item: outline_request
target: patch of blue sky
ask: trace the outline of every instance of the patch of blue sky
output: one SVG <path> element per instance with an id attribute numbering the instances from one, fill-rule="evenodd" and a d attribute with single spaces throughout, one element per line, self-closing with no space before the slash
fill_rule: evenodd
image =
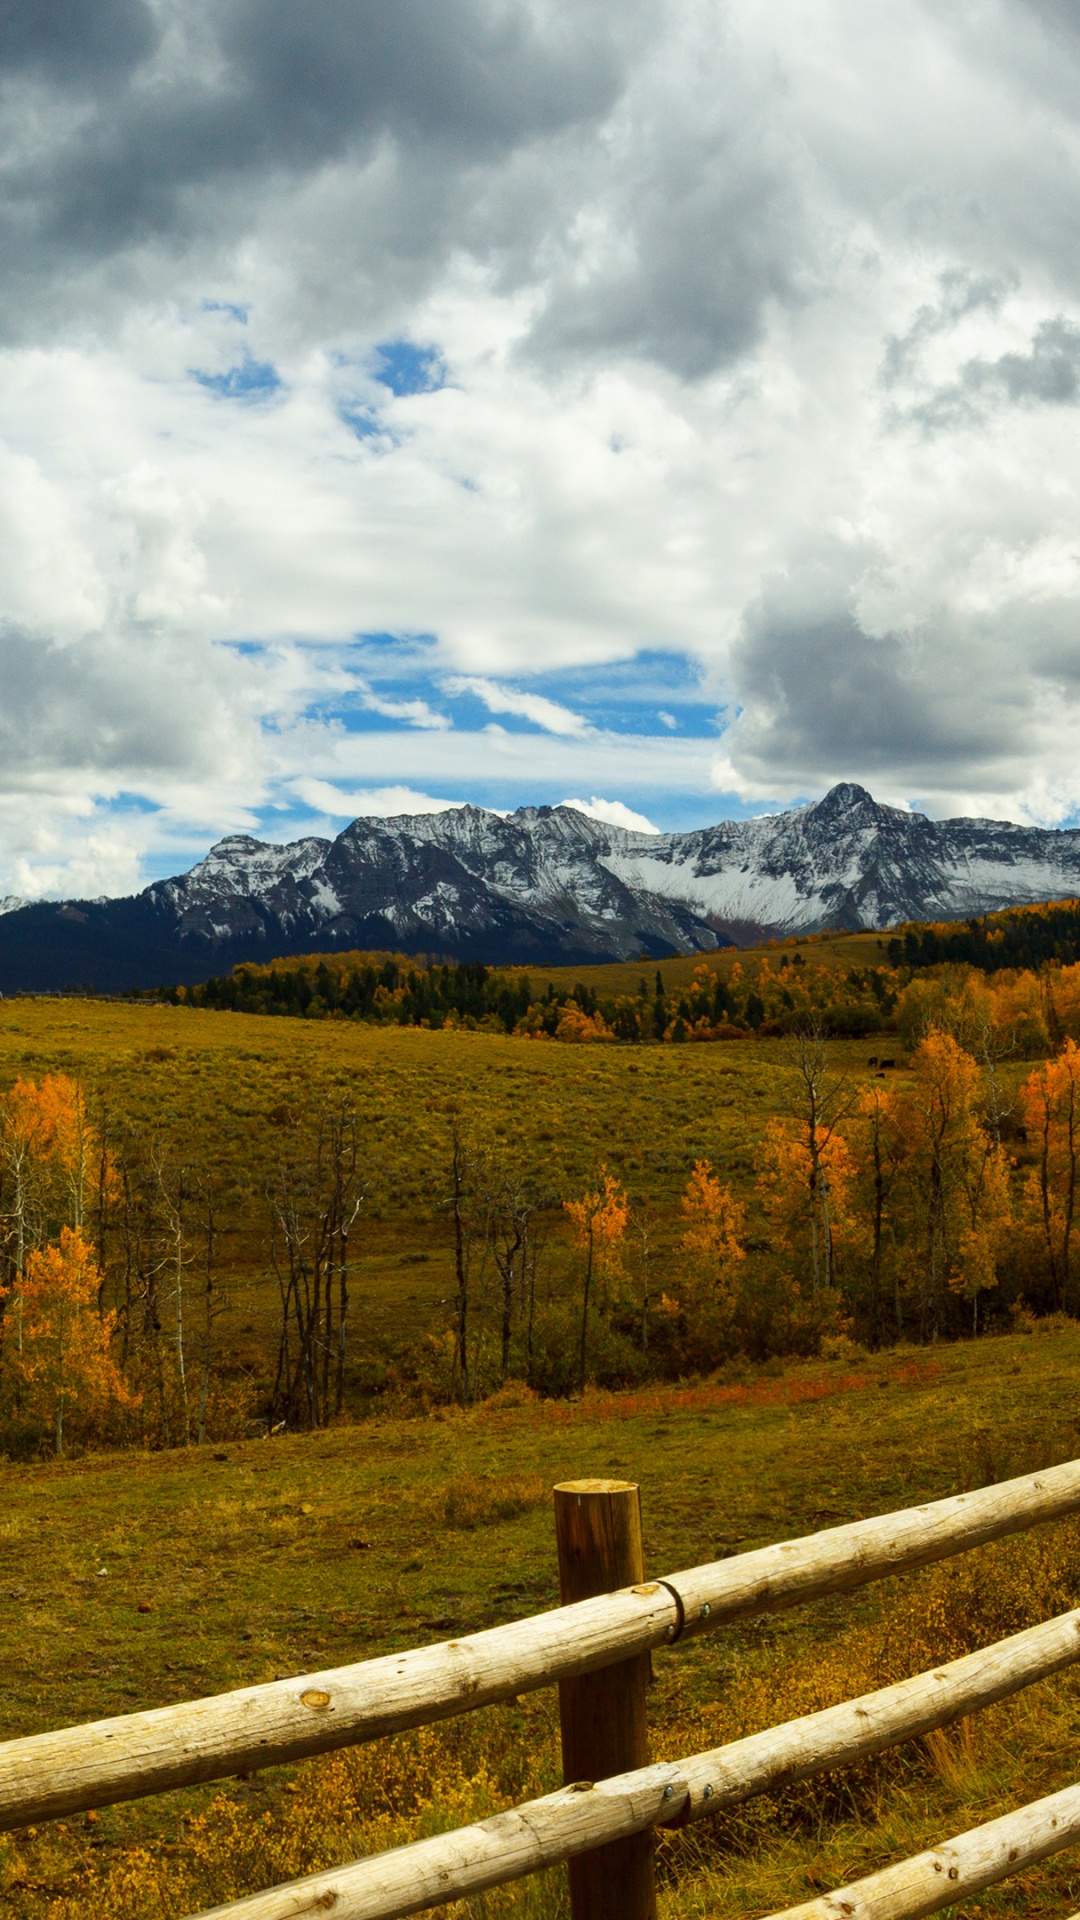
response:
<path id="1" fill-rule="evenodd" d="M 574 721 L 598 732 L 651 737 L 680 736 L 697 740 L 716 738 L 726 721 L 714 698 L 703 694 L 696 664 L 681 654 L 650 652 L 624 662 L 528 674 L 454 674 L 438 662 L 435 643 L 423 635 L 402 643 L 387 635 L 362 636 L 342 654 L 342 663 L 361 676 L 365 685 L 388 701 L 423 701 L 451 718 L 458 729 L 476 730 L 494 721 L 508 732 L 575 732 Z M 359 695 L 345 704 L 356 711 L 346 724 L 367 730 L 377 723 Z M 561 724 L 552 712 L 550 725 L 527 705 L 538 697 L 566 716 Z M 485 689 L 522 698 L 523 710 L 515 713 L 504 701 L 485 700 Z"/>
<path id="2" fill-rule="evenodd" d="M 236 653 L 246 658 L 256 659 L 270 657 L 276 650 L 275 644 L 260 638 L 249 637 L 240 639 L 226 637 L 215 644 L 232 653 Z"/>
<path id="3" fill-rule="evenodd" d="M 380 674 L 393 679 L 405 669 L 416 667 L 434 676 L 439 659 L 439 643 L 435 634 L 425 633 L 404 634 L 385 632 L 369 632 L 354 635 L 347 646 L 350 663 L 366 674 Z"/>
<path id="4" fill-rule="evenodd" d="M 272 363 L 256 360 L 245 354 L 242 360 L 223 372 L 214 374 L 191 368 L 191 375 L 200 385 L 224 398 L 248 402 L 264 400 L 281 391 L 284 383 Z"/>
<path id="5" fill-rule="evenodd" d="M 381 683 L 368 694 L 333 696 L 319 703 L 320 718 L 338 723 L 346 733 L 412 732 L 436 729 L 446 710 L 446 703 L 431 695 L 431 688 L 417 689 L 408 684 L 398 682 L 391 686 Z"/>
<path id="6" fill-rule="evenodd" d="M 202 311 L 219 313 L 241 325 L 247 325 L 249 316 L 249 307 L 245 304 L 208 298 L 201 301 Z"/>
<path id="7" fill-rule="evenodd" d="M 435 346 L 421 346 L 403 338 L 380 343 L 377 348 L 372 370 L 376 379 L 397 397 L 439 390 L 447 384 L 446 366 Z"/>
<path id="8" fill-rule="evenodd" d="M 611 731 L 658 735 L 677 732 L 696 738 L 714 737 L 718 729 L 718 706 L 715 696 L 702 691 L 700 668 L 689 656 L 673 651 L 650 649 L 622 661 L 564 669 L 542 675 L 519 676 L 519 683 L 586 715 L 593 725 Z"/>
<path id="9" fill-rule="evenodd" d="M 159 804 L 146 796 L 134 791 L 122 790 L 111 799 L 109 812 L 115 817 L 122 814 L 135 814 L 144 816 L 156 814 L 161 810 Z"/>
<path id="10" fill-rule="evenodd" d="M 361 404 L 341 403 L 337 409 L 338 417 L 358 439 L 373 439 L 389 442 L 396 440 L 373 407 Z"/>

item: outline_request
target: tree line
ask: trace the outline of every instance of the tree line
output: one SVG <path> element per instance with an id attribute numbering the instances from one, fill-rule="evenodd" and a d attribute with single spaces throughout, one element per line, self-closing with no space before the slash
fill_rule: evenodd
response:
<path id="1" fill-rule="evenodd" d="M 886 949 L 891 966 L 913 970 L 947 964 L 971 966 L 990 973 L 1006 970 L 1039 969 L 1054 965 L 1072 965 L 1080 961 L 1080 900 L 1073 899 L 994 912 L 959 922 L 914 922 L 898 930 L 889 940 Z"/>
<path id="2" fill-rule="evenodd" d="M 453 1206 L 457 1285 L 452 1326 L 429 1337 L 425 1355 L 412 1355 L 414 1375 L 434 1397 L 476 1399 L 517 1378 L 539 1393 L 580 1392 L 590 1380 L 614 1387 L 642 1379 L 706 1374 L 741 1358 L 838 1350 L 853 1340 L 869 1348 L 976 1335 L 1022 1311 L 1080 1313 L 1077 1234 L 1080 1179 L 1080 1048 L 1068 1038 L 1056 1055 L 1035 1065 L 1012 1094 L 1003 1089 L 1001 1033 L 978 1023 L 979 1008 L 959 994 L 927 1020 L 902 1077 L 855 1080 L 835 1060 L 828 1035 L 809 1026 L 784 1040 L 778 1110 L 763 1127 L 753 1182 L 737 1191 L 708 1158 L 693 1163 L 673 1224 L 602 1167 L 590 1191 L 558 1202 L 567 1232 L 556 1240 L 546 1202 L 502 1148 L 454 1129 Z"/>
<path id="3" fill-rule="evenodd" d="M 157 997 L 172 1005 L 310 1019 L 349 1019 L 375 1025 L 494 1031 L 531 1039 L 577 1043 L 668 1043 L 739 1038 L 754 1033 L 776 1034 L 802 1024 L 811 1011 L 829 1033 L 858 1037 L 882 1029 L 893 1011 L 901 983 L 899 974 L 885 966 L 849 969 L 846 973 L 810 964 L 797 952 L 781 954 L 775 970 L 766 956 L 752 972 L 737 962 L 725 979 L 704 960 L 684 987 L 669 989 L 660 970 L 641 975 L 634 993 L 620 993 L 577 981 L 572 989 L 535 986 L 527 970 L 490 968 L 478 963 L 418 962 L 402 956 L 351 954 L 305 956 L 261 965 L 246 963 L 194 987 L 163 989 Z"/>

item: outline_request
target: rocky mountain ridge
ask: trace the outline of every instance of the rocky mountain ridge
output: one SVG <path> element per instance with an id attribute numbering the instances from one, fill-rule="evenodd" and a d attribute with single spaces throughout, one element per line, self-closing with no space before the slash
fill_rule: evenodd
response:
<path id="1" fill-rule="evenodd" d="M 705 950 L 728 943 L 835 928 L 884 927 L 906 919 L 951 918 L 1080 893 L 1080 832 L 964 818 L 940 822 L 880 804 L 865 789 L 845 782 L 809 807 L 684 833 L 650 834 L 608 825 L 567 807 L 524 807 L 507 817 L 472 806 L 439 814 L 356 820 L 335 838 L 272 845 L 244 835 L 228 836 L 188 872 L 123 899 L 17 905 L 0 914 L 0 990 L 47 991 L 79 984 L 106 990 L 198 980 L 242 961 L 320 949 L 385 948 L 497 963 L 581 965 L 607 959 Z"/>

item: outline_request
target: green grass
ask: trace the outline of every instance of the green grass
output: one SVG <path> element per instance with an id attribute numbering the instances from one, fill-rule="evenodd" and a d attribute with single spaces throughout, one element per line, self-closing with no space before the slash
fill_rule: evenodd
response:
<path id="1" fill-rule="evenodd" d="M 218 1329 L 218 1366 L 264 1377 L 276 1330 L 277 1292 L 270 1265 L 266 1187 L 292 1145 L 289 1113 L 346 1098 L 359 1114 L 369 1195 L 354 1239 L 357 1373 L 352 1391 L 361 1392 L 366 1362 L 391 1356 L 445 1316 L 441 1303 L 454 1290 L 451 1237 L 444 1205 L 449 1189 L 450 1129 L 455 1118 L 527 1168 L 548 1202 L 556 1247 L 566 1228 L 559 1202 L 593 1184 L 604 1160 L 637 1200 L 658 1216 L 656 1283 L 662 1287 L 678 1257 L 678 1200 L 696 1158 L 707 1157 L 736 1188 L 748 1192 L 755 1170 L 755 1144 L 783 1096 L 783 1046 L 773 1041 L 635 1048 L 557 1045 L 482 1033 L 403 1030 L 104 1001 L 15 999 L 0 1002 L 0 1091 L 16 1078 L 61 1071 L 76 1076 L 113 1119 L 159 1144 L 168 1166 L 209 1170 L 221 1194 L 219 1252 L 231 1304 Z M 836 1042 L 834 1057 L 857 1077 L 868 1076 L 866 1043 Z"/>
<path id="2" fill-rule="evenodd" d="M 1079 1328 L 826 1367 L 820 1362 L 757 1376 L 739 1402 L 717 1389 L 656 1388 L 565 1405 L 511 1407 L 425 1419 L 387 1420 L 223 1448 L 1 1468 L 0 1724 L 6 1737 L 353 1660 L 470 1631 L 555 1604 L 557 1588 L 547 1486 L 562 1478 L 605 1474 L 641 1483 L 649 1571 L 654 1575 L 1078 1454 Z M 789 1817 L 779 1795 L 765 1827 L 729 1822 L 722 1850 L 700 1830 L 664 1844 L 665 1916 L 751 1913 L 806 1897 L 814 1883 L 918 1847 L 1067 1781 L 1080 1704 L 1076 1682 L 1067 1675 L 992 1713 L 993 1739 L 977 1765 L 934 1771 L 920 1745 L 912 1766 L 847 1806 L 835 1792 L 808 1821 L 796 1788 Z M 932 1596 L 961 1577 L 950 1567 L 750 1622 L 659 1656 L 651 1710 L 658 1753 L 671 1756 L 739 1730 L 762 1684 L 776 1720 L 808 1671 L 833 1671 L 842 1692 L 853 1633 L 887 1648 L 906 1594 Z M 120 1868 L 140 1840 L 165 1873 L 184 1867 L 191 1814 L 212 1796 L 200 1788 L 13 1838 L 0 1865 L 12 1920 L 40 1920 L 88 1874 L 64 1918 L 104 1911 L 92 1884 Z M 464 1722 L 468 1769 L 486 1752 L 509 1794 L 554 1766 L 552 1699 L 548 1693 Z M 1021 1580 L 1021 1606 L 1034 1623 L 1055 1599 L 1031 1541 L 1018 1540 L 965 1561 L 1000 1569 L 965 1601 L 976 1638 L 1000 1631 L 994 1595 Z M 229 1789 L 242 1827 L 319 1800 L 320 1761 L 259 1776 Z M 969 1904 L 964 1912 L 1060 1914 L 1080 1892 L 1067 1867 L 1046 1866 L 1025 1891 Z M 470 1911 L 558 1912 L 555 1881 L 543 1890 Z M 109 1899 L 110 1915 L 149 1912 L 131 1892 L 129 1905 Z M 496 1492 L 508 1480 L 515 1491 L 503 1518 Z"/>

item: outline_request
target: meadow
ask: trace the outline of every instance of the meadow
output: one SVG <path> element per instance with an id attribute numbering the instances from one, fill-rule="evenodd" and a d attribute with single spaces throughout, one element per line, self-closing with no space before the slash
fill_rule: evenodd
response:
<path id="1" fill-rule="evenodd" d="M 1064 1323 L 1042 1331 L 832 1364 L 813 1361 L 759 1372 L 740 1385 L 659 1386 L 571 1403 L 538 1402 L 520 1390 L 486 1406 L 208 1447 L 0 1467 L 1 1725 L 6 1737 L 440 1640 L 552 1605 L 557 1596 L 549 1486 L 559 1479 L 599 1473 L 640 1482 L 649 1571 L 655 1574 L 1033 1468 L 1080 1452 L 1076 1391 L 1080 1330 Z M 552 1786 L 558 1770 L 554 1696 L 544 1691 L 434 1730 L 211 1788 L 194 1789 L 7 1837 L 0 1845 L 0 1890 L 12 1920 L 170 1920 L 260 1885 L 471 1818 Z M 1080 1710 L 1078 1677 L 1066 1673 L 952 1730 L 660 1841 L 663 1919 L 765 1913 L 1068 1782 Z M 1067 1522 L 902 1579 L 738 1626 L 657 1656 L 650 1712 L 657 1758 L 693 1751 L 929 1666 L 1080 1600 L 1080 1527 Z M 1060 1916 L 1080 1900 L 1080 1867 L 1067 1855 L 964 1907 L 967 1915 Z M 559 1873 L 470 1903 L 472 1917 L 565 1915 Z"/>
<path id="2" fill-rule="evenodd" d="M 356 1113 L 365 1201 L 351 1243 L 353 1297 L 350 1393 L 358 1399 L 384 1384 L 398 1354 L 447 1322 L 455 1275 L 449 1208 L 452 1126 L 470 1127 L 527 1174 L 542 1200 L 556 1258 L 569 1259 L 562 1201 L 595 1184 L 602 1162 L 655 1214 L 656 1290 L 678 1266 L 679 1200 L 695 1159 L 707 1157 L 732 1186 L 750 1189 L 763 1127 L 785 1095 L 778 1046 L 748 1038 L 720 1046 L 622 1048 L 550 1046 L 485 1032 L 382 1029 L 354 1023 L 278 1019 L 151 1004 L 25 998 L 0 1002 L 0 1093 L 17 1079 L 74 1076 L 119 1143 L 128 1128 L 173 1173 L 212 1180 L 219 1208 L 215 1255 L 220 1269 L 220 1314 L 215 1323 L 215 1366 L 231 1377 L 264 1387 L 281 1309 L 270 1259 L 267 1189 L 290 1152 L 300 1115 L 344 1099 Z M 833 1048 L 837 1064 L 860 1082 L 871 1077 L 864 1043 L 840 1041 Z"/>

